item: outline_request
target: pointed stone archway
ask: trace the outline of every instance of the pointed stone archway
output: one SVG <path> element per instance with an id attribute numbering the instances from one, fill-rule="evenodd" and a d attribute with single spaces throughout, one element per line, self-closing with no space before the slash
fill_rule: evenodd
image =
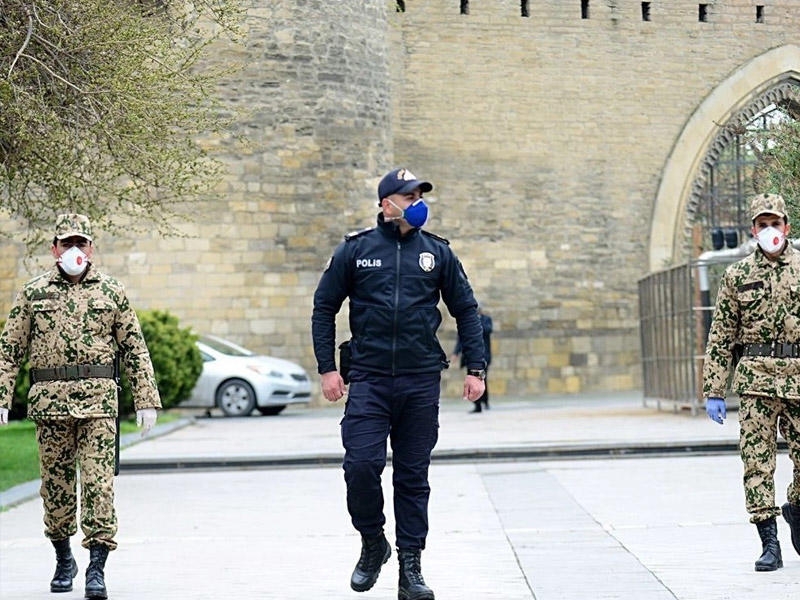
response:
<path id="1" fill-rule="evenodd" d="M 792 93 L 800 79 L 800 46 L 791 44 L 770 50 L 750 61 L 718 86 L 702 103 L 686 123 L 665 164 L 654 207 L 651 225 L 649 255 L 649 270 L 653 272 L 689 258 L 683 254 L 690 234 L 691 215 L 697 204 L 709 161 L 713 161 L 727 142 L 723 126 L 733 122 L 745 122 L 770 102 L 775 102 Z"/>

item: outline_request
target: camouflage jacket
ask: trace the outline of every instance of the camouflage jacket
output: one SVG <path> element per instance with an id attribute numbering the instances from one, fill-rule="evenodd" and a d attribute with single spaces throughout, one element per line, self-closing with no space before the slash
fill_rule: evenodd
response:
<path id="1" fill-rule="evenodd" d="M 17 296 L 0 337 L 0 407 L 10 407 L 17 373 L 26 353 L 31 369 L 83 364 L 112 366 L 117 344 L 121 352 L 122 364 L 130 382 L 136 409 L 161 407 L 152 365 L 136 313 L 130 305 L 122 285 L 114 279 L 90 267 L 84 278 L 74 285 L 62 276 L 56 266 L 51 270 L 26 283 Z M 116 383 L 113 378 L 89 378 L 76 380 L 41 381 L 32 385 L 28 397 L 28 416 L 33 419 L 115 417 L 118 411 Z"/>
<path id="2" fill-rule="evenodd" d="M 785 250 L 775 261 L 769 260 L 760 249 L 726 269 L 720 284 L 706 350 L 703 375 L 703 392 L 705 397 L 724 397 L 731 367 L 734 344 L 769 344 L 773 342 L 800 343 L 800 254 L 788 244 Z M 731 389 L 738 394 L 800 399 L 800 358 L 748 357 L 744 356 L 736 366 Z"/>

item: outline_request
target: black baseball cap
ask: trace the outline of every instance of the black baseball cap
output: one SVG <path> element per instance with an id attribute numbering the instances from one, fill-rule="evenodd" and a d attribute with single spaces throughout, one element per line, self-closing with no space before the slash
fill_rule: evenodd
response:
<path id="1" fill-rule="evenodd" d="M 422 193 L 432 191 L 433 186 L 430 182 L 418 180 L 415 175 L 405 168 L 397 168 L 386 174 L 381 180 L 378 187 L 378 198 L 379 204 L 382 199 L 394 194 L 404 194 L 412 191 L 418 187 Z"/>

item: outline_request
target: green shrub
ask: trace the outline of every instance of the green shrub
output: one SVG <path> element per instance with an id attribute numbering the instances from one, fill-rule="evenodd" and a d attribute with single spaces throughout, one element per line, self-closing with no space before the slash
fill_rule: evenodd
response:
<path id="1" fill-rule="evenodd" d="M 163 409 L 172 408 L 188 397 L 201 373 L 203 364 L 201 354 L 195 344 L 197 337 L 189 328 L 181 329 L 176 317 L 165 311 L 137 311 L 142 330 L 152 361 Z M 127 378 L 123 377 L 123 389 L 120 401 L 120 412 L 123 416 L 134 411 L 132 396 Z"/>
<path id="2" fill-rule="evenodd" d="M 163 409 L 173 407 L 189 396 L 202 370 L 202 358 L 195 344 L 197 336 L 188 329 L 181 329 L 178 325 L 178 319 L 167 312 L 156 311 L 137 311 L 143 334 L 152 360 Z M 27 413 L 27 398 L 30 385 L 28 361 L 26 355 L 17 377 L 10 419 L 24 419 Z M 122 388 L 120 399 L 120 413 L 123 417 L 135 411 L 130 386 L 123 369 Z M 0 319 L 0 331 L 6 322 Z"/>

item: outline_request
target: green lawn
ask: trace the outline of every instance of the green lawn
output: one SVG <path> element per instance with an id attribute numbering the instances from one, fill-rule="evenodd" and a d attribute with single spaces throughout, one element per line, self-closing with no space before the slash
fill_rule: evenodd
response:
<path id="1" fill-rule="evenodd" d="M 22 483 L 39 479 L 38 452 L 35 434 L 35 424 L 30 421 L 13 421 L 5 426 L 0 426 L 0 492 Z M 121 422 L 121 431 L 123 435 L 138 431 L 134 418 Z M 158 423 L 162 424 L 180 417 L 159 410 Z"/>

